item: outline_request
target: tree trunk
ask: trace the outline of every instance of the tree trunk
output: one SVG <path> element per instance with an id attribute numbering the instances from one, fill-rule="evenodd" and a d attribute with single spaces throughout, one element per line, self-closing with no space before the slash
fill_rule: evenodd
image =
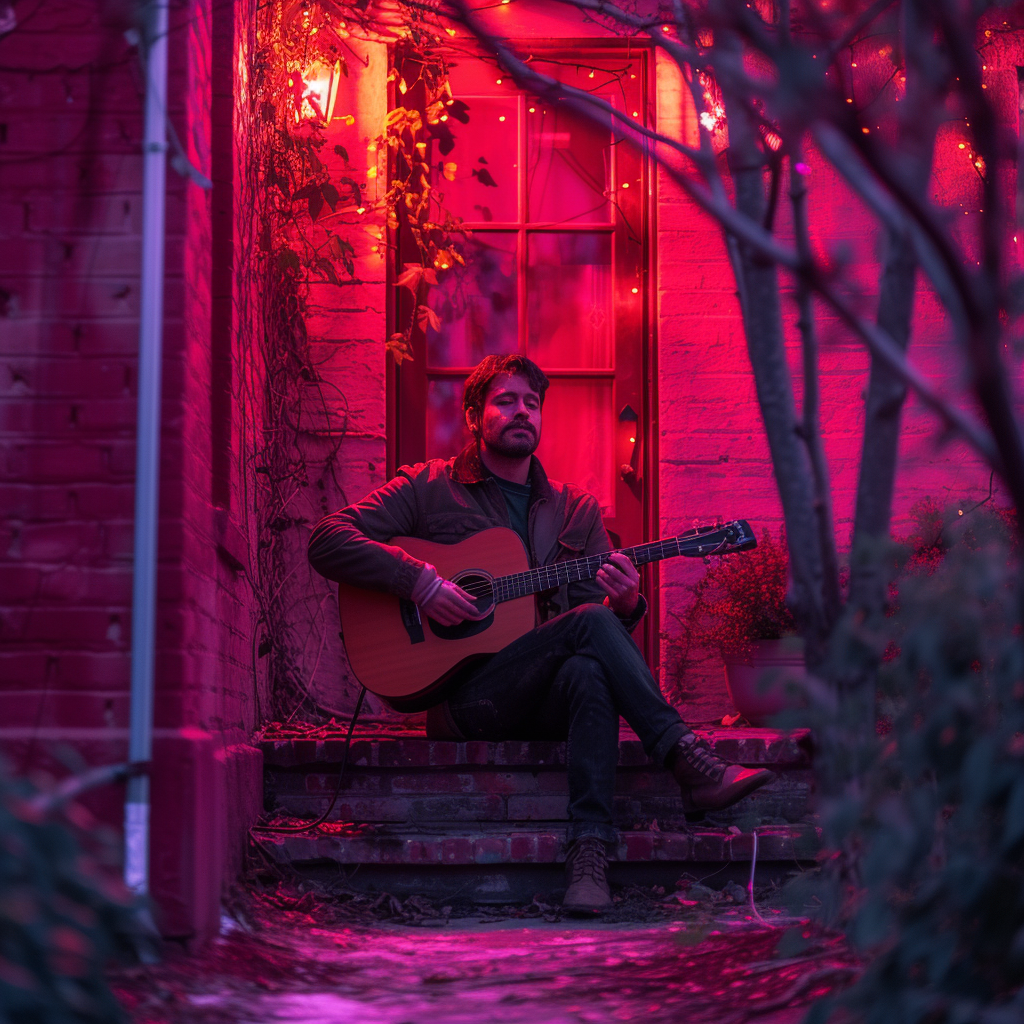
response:
<path id="1" fill-rule="evenodd" d="M 785 349 L 777 268 L 741 241 L 735 248 L 738 257 L 734 267 L 744 299 L 742 314 L 749 355 L 787 529 L 792 579 L 790 598 L 794 615 L 805 639 L 808 666 L 817 667 L 824 659 L 825 645 L 834 622 L 823 599 L 825 575 L 815 503 L 813 473 L 806 447 L 801 438 L 791 379 Z M 745 109 L 743 96 L 730 96 L 726 85 L 723 91 L 729 118 L 729 169 L 734 183 L 736 208 L 756 223 L 763 223 L 767 204 L 764 182 L 765 161 L 756 128 Z M 720 42 L 722 57 L 733 64 L 734 76 L 723 75 L 723 81 L 742 81 L 740 47 L 735 39 Z"/>

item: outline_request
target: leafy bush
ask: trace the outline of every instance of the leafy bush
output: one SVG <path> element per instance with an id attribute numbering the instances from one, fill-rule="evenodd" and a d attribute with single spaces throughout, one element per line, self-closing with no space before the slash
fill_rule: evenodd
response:
<path id="1" fill-rule="evenodd" d="M 112 956 L 133 950 L 134 919 L 127 905 L 110 895 L 68 824 L 54 814 L 44 815 L 33 804 L 28 787 L 8 781 L 0 764 L 0 1020 L 14 1024 L 111 1024 L 126 1018 L 104 979 L 103 968 Z"/>
<path id="2" fill-rule="evenodd" d="M 795 621 L 786 604 L 789 571 L 788 554 L 784 532 L 775 541 L 769 531 L 765 530 L 756 548 L 751 551 L 718 557 L 693 589 L 695 599 L 682 621 L 686 649 L 716 650 L 724 657 L 745 657 L 749 655 L 752 641 L 777 639 L 796 632 Z"/>
<path id="3" fill-rule="evenodd" d="M 936 518 L 934 507 L 918 509 L 943 536 L 925 549 L 929 531 L 915 535 L 916 549 L 903 548 L 892 613 L 881 622 L 863 622 L 851 616 L 837 632 L 830 656 L 836 679 L 853 658 L 882 659 L 878 680 L 885 731 L 869 740 L 850 725 L 863 719 L 865 693 L 835 697 L 823 687 L 813 693 L 823 786 L 828 795 L 821 808 L 827 859 L 816 874 L 799 879 L 793 889 L 802 907 L 816 906 L 824 923 L 843 926 L 868 965 L 862 978 L 842 996 L 819 1003 L 808 1020 L 825 1021 L 839 1005 L 871 1024 L 994 1024 L 1024 1019 L 1024 678 L 1024 646 L 1020 625 L 1024 588 L 1005 517 L 982 509 L 966 517 L 960 508 Z"/>

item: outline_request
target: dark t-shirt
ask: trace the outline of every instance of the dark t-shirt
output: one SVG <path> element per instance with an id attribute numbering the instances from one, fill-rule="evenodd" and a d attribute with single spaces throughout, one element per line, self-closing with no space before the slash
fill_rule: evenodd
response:
<path id="1" fill-rule="evenodd" d="M 502 491 L 508 510 L 511 526 L 519 535 L 522 539 L 527 551 L 529 551 L 528 512 L 531 493 L 531 488 L 529 484 L 520 484 L 495 476 L 494 480 Z"/>

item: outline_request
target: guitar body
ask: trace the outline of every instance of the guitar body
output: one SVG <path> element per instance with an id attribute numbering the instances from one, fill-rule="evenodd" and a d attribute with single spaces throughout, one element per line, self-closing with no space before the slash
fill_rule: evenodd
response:
<path id="1" fill-rule="evenodd" d="M 444 683 L 458 668 L 480 656 L 494 654 L 535 627 L 535 603 L 532 595 L 496 603 L 485 619 L 446 628 L 421 615 L 415 605 L 385 593 L 339 584 L 339 607 L 345 647 L 351 669 L 361 684 L 399 711 L 421 710 L 439 701 Z M 481 592 L 480 608 L 490 607 L 490 579 L 527 571 L 530 563 L 519 535 L 509 528 L 495 527 L 471 536 L 457 544 L 447 545 L 411 537 L 395 537 L 390 543 L 435 566 L 440 575 L 473 592 Z"/>

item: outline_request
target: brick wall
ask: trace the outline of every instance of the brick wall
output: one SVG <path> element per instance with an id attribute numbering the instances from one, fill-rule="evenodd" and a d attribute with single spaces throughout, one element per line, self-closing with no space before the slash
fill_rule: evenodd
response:
<path id="1" fill-rule="evenodd" d="M 33 773 L 65 771 L 55 756 L 62 746 L 75 748 L 88 764 L 124 760 L 127 744 L 141 209 L 141 77 L 135 52 L 123 38 L 124 24 L 102 21 L 92 0 L 57 0 L 0 41 L 0 121 L 7 126 L 0 148 L 0 440 L 0 685 L 4 707 L 0 741 L 15 770 Z M 221 488 L 221 508 L 213 504 L 217 436 L 212 424 L 213 234 L 210 194 L 168 170 L 155 726 L 153 882 L 169 931 L 186 936 L 215 927 L 221 865 L 238 866 L 243 821 L 258 805 L 258 752 L 245 744 L 255 724 L 249 654 L 250 610 L 244 579 L 229 566 L 245 560 L 237 501 Z M 232 6 L 198 2 L 173 7 L 168 110 L 192 163 L 211 174 L 212 43 L 216 32 L 227 39 L 227 93 L 231 94 Z M 111 788 L 90 797 L 93 810 L 118 824 L 123 793 Z M 221 355 L 232 328 L 222 317 L 217 326 Z"/>
<path id="2" fill-rule="evenodd" d="M 657 282 L 660 426 L 660 509 L 662 534 L 669 535 L 716 516 L 749 519 L 758 531 L 780 529 L 782 515 L 748 361 L 733 278 L 719 229 L 660 171 L 657 195 Z M 822 430 L 831 475 L 839 551 L 848 551 L 851 539 L 869 358 L 862 345 L 847 333 L 830 313 L 819 309 Z M 989 493 L 989 471 L 963 442 L 941 441 L 938 421 L 910 394 L 905 407 L 894 503 L 894 532 L 905 532 L 913 503 L 929 495 L 943 504 L 979 500 Z M 813 245 L 846 263 L 846 279 L 859 295 L 860 306 L 873 320 L 882 245 L 871 216 L 826 163 L 812 152 L 808 157 Z M 690 588 L 704 572 L 699 561 L 678 560 L 661 564 L 662 669 L 687 695 L 687 715 L 697 722 L 712 721 L 731 711 L 720 660 L 713 658 L 680 676 L 672 642 L 680 635 L 678 620 L 691 601 Z M 948 395 L 963 394 L 963 364 L 950 343 L 950 327 L 934 294 L 920 278 L 909 357 Z M 931 195 L 970 231 L 980 192 L 978 177 L 959 145 L 966 129 L 952 121 L 939 133 Z M 1011 137 L 1017 134 L 1017 75 L 1020 41 L 1013 35 L 986 50 L 985 81 Z M 659 127 L 680 137 L 695 138 L 692 102 L 673 67 L 660 58 L 657 66 Z M 798 403 L 802 391 L 796 305 L 790 297 L 783 305 L 789 359 Z M 780 237 L 789 239 L 789 211 L 783 194 L 779 206 Z"/>

